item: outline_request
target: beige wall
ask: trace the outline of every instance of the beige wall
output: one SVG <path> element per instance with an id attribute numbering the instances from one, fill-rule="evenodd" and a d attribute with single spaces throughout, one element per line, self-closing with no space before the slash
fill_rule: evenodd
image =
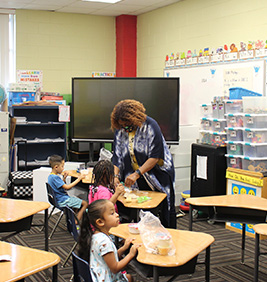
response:
<path id="1" fill-rule="evenodd" d="M 216 48 L 225 44 L 229 45 L 234 42 L 239 49 L 241 40 L 246 43 L 250 40 L 267 40 L 267 1 L 263 0 L 185 0 L 172 5 L 138 16 L 137 35 L 137 76 L 163 76 L 164 62 L 166 55 L 172 53 L 192 51 L 196 49 L 198 54 L 200 49 L 204 49 L 205 47 Z"/>
<path id="2" fill-rule="evenodd" d="M 55 91 L 64 94 L 71 93 L 71 77 L 90 77 L 93 71 L 97 71 L 114 72 L 116 63 L 115 28 L 115 17 L 96 16 L 77 14 L 60 13 L 40 11 L 18 10 L 16 13 L 16 19 L 17 23 L 16 28 L 17 35 L 16 50 L 17 54 L 16 59 L 16 68 L 21 70 L 25 69 L 32 70 L 43 70 L 43 77 L 44 91 Z"/>

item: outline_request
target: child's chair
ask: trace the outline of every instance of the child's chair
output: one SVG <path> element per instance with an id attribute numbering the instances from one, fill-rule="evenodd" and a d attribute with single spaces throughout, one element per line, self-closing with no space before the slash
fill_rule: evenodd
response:
<path id="1" fill-rule="evenodd" d="M 49 203 L 53 206 L 53 207 L 48 217 L 48 221 L 51 216 L 56 208 L 60 210 L 61 211 L 56 223 L 54 226 L 52 231 L 48 239 L 51 239 L 56 229 L 59 224 L 60 221 L 64 214 L 64 208 L 60 207 L 59 206 L 55 196 L 54 190 L 52 188 L 48 183 L 46 183 L 47 193 Z"/>
<path id="2" fill-rule="evenodd" d="M 81 281 L 88 282 L 93 282 L 90 271 L 89 263 L 86 261 L 77 256 L 73 251 L 72 253 L 73 266 L 74 280 L 72 281 L 77 282 L 83 282 Z"/>

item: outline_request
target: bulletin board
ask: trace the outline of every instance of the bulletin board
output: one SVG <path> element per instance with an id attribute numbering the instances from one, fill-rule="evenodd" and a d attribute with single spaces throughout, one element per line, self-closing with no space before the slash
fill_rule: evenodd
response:
<path id="1" fill-rule="evenodd" d="M 214 96 L 229 96 L 229 88 L 236 87 L 241 87 L 261 94 L 265 96 L 266 84 L 266 74 L 265 59 L 259 60 L 241 61 L 230 63 L 222 63 L 210 64 L 199 66 L 172 68 L 164 69 L 164 77 L 180 77 L 180 125 L 199 125 L 200 121 L 200 104 L 209 104 L 212 100 Z"/>

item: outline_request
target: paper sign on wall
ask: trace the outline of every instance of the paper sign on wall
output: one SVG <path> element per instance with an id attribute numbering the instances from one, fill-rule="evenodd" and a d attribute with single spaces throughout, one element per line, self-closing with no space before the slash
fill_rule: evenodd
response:
<path id="1" fill-rule="evenodd" d="M 70 122 L 70 106 L 59 106 L 59 122 Z"/>
<path id="2" fill-rule="evenodd" d="M 17 70 L 17 82 L 22 83 L 32 83 L 36 86 L 37 90 L 39 87 L 42 91 L 43 85 L 43 71 L 39 70 Z"/>
<path id="3" fill-rule="evenodd" d="M 199 178 L 206 180 L 207 180 L 207 156 L 198 156 L 197 154 L 197 164 L 196 177 Z"/>

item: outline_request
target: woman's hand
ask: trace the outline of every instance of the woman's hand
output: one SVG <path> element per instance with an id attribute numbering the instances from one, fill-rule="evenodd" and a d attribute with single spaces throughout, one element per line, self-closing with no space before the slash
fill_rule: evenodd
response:
<path id="1" fill-rule="evenodd" d="M 125 179 L 125 186 L 130 187 L 133 185 L 140 176 L 136 173 L 135 172 L 131 174 Z"/>

